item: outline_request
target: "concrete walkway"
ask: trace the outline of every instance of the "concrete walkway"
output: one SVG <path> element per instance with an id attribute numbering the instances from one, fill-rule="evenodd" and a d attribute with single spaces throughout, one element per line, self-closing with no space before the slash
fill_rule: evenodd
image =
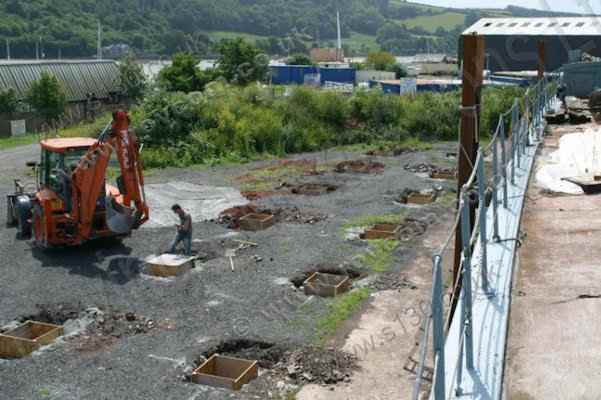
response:
<path id="1" fill-rule="evenodd" d="M 306 385 L 296 396 L 296 400 L 368 400 L 411 399 L 416 375 L 404 368 L 412 365 L 410 360 L 415 349 L 416 337 L 422 338 L 419 328 L 422 324 L 424 316 L 429 315 L 429 300 L 431 295 L 432 269 L 431 255 L 440 248 L 452 226 L 452 217 L 447 215 L 444 220 L 432 227 L 430 234 L 416 251 L 414 259 L 403 273 L 403 277 L 413 285 L 399 289 L 378 292 L 372 296 L 369 306 L 360 316 L 348 335 L 343 340 L 342 349 L 357 356 L 359 370 L 353 373 L 350 381 L 334 386 Z"/>
<path id="2" fill-rule="evenodd" d="M 517 258 L 517 273 L 512 304 L 505 378 L 505 398 L 513 400 L 553 399 L 570 400 L 601 399 L 601 298 L 594 297 L 601 295 L 601 196 L 550 196 L 541 194 L 540 188 L 533 180 L 530 189 L 521 230 L 527 235 Z M 546 138 L 543 153 L 537 162 L 538 169 L 544 164 L 546 156 L 556 149 L 559 138 L 566 129 L 553 129 L 552 135 Z"/>

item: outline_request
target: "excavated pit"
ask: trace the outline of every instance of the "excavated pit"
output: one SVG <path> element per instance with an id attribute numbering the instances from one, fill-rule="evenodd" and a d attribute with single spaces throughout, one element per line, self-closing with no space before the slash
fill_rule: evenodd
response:
<path id="1" fill-rule="evenodd" d="M 276 344 L 257 340 L 236 338 L 222 341 L 212 346 L 193 362 L 196 368 L 206 362 L 211 356 L 218 354 L 222 356 L 238 358 L 245 360 L 256 360 L 261 369 L 266 369 L 275 381 L 284 380 L 296 384 L 314 383 L 319 384 L 333 384 L 344 381 L 349 381 L 352 374 L 357 368 L 357 360 L 353 355 L 333 348 L 314 347 L 309 346 L 293 349 L 287 344 Z"/>
<path id="2" fill-rule="evenodd" d="M 430 178 L 434 179 L 447 180 L 455 180 L 457 176 L 457 170 L 454 168 L 439 168 L 432 170 L 430 173 Z"/>
<path id="3" fill-rule="evenodd" d="M 398 202 L 402 204 L 423 205 L 431 204 L 435 202 L 439 194 L 439 192 L 435 190 L 426 190 L 418 191 L 420 190 L 405 189 L 398 198 Z"/>
<path id="4" fill-rule="evenodd" d="M 203 352 L 199 358 L 195 362 L 196 366 L 199 366 L 212 356 L 216 354 L 248 360 L 257 360 L 260 368 L 270 369 L 274 367 L 283 357 L 287 350 L 286 346 L 257 340 L 249 339 L 237 338 L 222 341 L 212 346 L 207 350 Z"/>
<path id="5" fill-rule="evenodd" d="M 333 192 L 337 190 L 339 186 L 329 184 L 313 183 L 306 183 L 297 185 L 289 186 L 291 193 L 297 195 L 318 196 L 328 194 Z"/>
<path id="6" fill-rule="evenodd" d="M 420 174 L 427 174 L 429 178 L 433 179 L 446 180 L 452 180 L 456 179 L 457 172 L 455 168 L 442 167 L 437 165 L 425 163 L 420 163 L 418 164 L 408 164 L 404 166 L 404 169 L 409 172 Z"/>
<path id="7" fill-rule="evenodd" d="M 216 222 L 230 229 L 240 229 L 240 220 L 244 217 L 250 214 L 268 214 L 274 216 L 274 223 L 314 224 L 326 220 L 327 216 L 311 210 L 300 210 L 297 206 L 277 208 L 263 208 L 253 205 L 249 205 L 231 208 L 224 211 Z"/>
<path id="8" fill-rule="evenodd" d="M 366 274 L 353 266 L 341 266 L 327 265 L 317 265 L 309 267 L 307 270 L 297 273 L 289 280 L 296 288 L 300 289 L 308 279 L 316 273 L 323 274 L 347 277 L 352 281 L 363 278 Z"/>
<path id="9" fill-rule="evenodd" d="M 61 303 L 56 304 L 36 304 L 37 311 L 36 313 L 18 318 L 18 322 L 23 323 L 30 320 L 55 325 L 62 325 L 69 320 L 77 319 L 85 309 L 81 304 L 73 305 L 75 304 Z"/>
<path id="10" fill-rule="evenodd" d="M 344 161 L 337 164 L 334 170 L 337 173 L 346 173 L 369 174 L 381 173 L 385 170 L 385 165 L 379 162 L 364 160 L 352 160 L 348 161 Z"/>
<path id="11" fill-rule="evenodd" d="M 399 240 L 403 242 L 408 242 L 424 235 L 427 231 L 428 227 L 428 223 L 420 220 L 411 218 L 407 218 L 401 225 L 398 235 Z"/>

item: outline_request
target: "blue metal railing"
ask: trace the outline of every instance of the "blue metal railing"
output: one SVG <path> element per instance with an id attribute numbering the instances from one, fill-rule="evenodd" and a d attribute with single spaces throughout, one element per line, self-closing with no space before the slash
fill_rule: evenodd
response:
<path id="1" fill-rule="evenodd" d="M 431 315 L 424 323 L 424 334 L 421 344 L 420 360 L 412 398 L 417 400 L 422 392 L 422 377 L 428 354 L 432 354 L 434 367 L 431 397 L 435 400 L 447 400 L 447 391 L 445 378 L 449 372 L 453 373 L 455 380 L 455 395 L 462 395 L 461 385 L 464 369 L 474 372 L 474 354 L 472 316 L 472 299 L 474 294 L 472 284 L 472 257 L 475 245 L 479 242 L 480 268 L 481 274 L 480 279 L 482 291 L 485 296 L 494 296 L 495 289 L 490 286 L 488 268 L 487 240 L 491 228 L 487 223 L 487 212 L 492 206 L 492 242 L 500 242 L 499 225 L 499 214 L 500 206 L 508 210 L 508 187 L 516 183 L 516 169 L 520 168 L 526 157 L 527 147 L 542 139 L 544 127 L 544 113 L 555 97 L 555 85 L 551 80 L 544 79 L 528 89 L 523 99 L 516 99 L 510 110 L 501 116 L 495 133 L 489 145 L 484 148 L 480 146 L 471 177 L 460 192 L 458 213 L 453 229 L 441 250 L 433 256 L 433 281 L 431 307 Z M 445 356 L 445 345 L 447 341 L 450 311 L 445 313 L 445 283 L 443 265 L 444 258 L 443 253 L 447 251 L 458 226 L 461 226 L 462 261 L 457 278 L 452 285 L 451 300 L 448 304 L 455 303 L 453 296 L 462 282 L 459 295 L 462 301 L 452 318 L 460 318 L 459 351 L 455 371 L 446 371 Z M 472 205 L 476 200 L 478 205 L 478 213 L 473 221 L 471 217 Z M 485 159 L 489 154 L 492 158 L 492 165 L 487 175 Z M 432 353 L 427 352 L 431 337 L 433 346 Z M 508 133 L 505 129 L 508 121 L 510 129 Z"/>

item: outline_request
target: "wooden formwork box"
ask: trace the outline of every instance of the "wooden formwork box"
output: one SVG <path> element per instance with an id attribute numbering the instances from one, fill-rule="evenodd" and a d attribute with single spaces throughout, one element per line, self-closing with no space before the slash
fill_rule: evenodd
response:
<path id="1" fill-rule="evenodd" d="M 408 195 L 407 199 L 407 203 L 410 204 L 424 205 L 433 203 L 436 199 L 436 195 L 433 193 L 412 193 Z"/>
<path id="2" fill-rule="evenodd" d="M 453 180 L 457 178 L 457 175 L 455 171 L 445 170 L 436 170 L 431 172 L 430 176 L 432 179 Z"/>
<path id="3" fill-rule="evenodd" d="M 265 214 L 260 214 L 252 213 L 248 214 L 240 219 L 240 229 L 247 231 L 257 231 L 264 230 L 274 225 L 275 221 L 273 215 Z"/>
<path id="4" fill-rule="evenodd" d="M 24 357 L 37 350 L 44 345 L 48 345 L 64 334 L 63 327 L 57 325 L 31 321 L 27 321 L 18 327 L 3 334 L 0 334 L 0 358 L 19 358 Z"/>
<path id="5" fill-rule="evenodd" d="M 217 387 L 221 387 L 237 391 L 244 385 L 258 377 L 258 362 L 230 357 L 221 356 L 217 354 L 214 354 L 198 368 L 193 371 L 191 379 L 194 383 Z"/>
<path id="6" fill-rule="evenodd" d="M 363 236 L 365 240 L 396 239 L 400 236 L 401 226 L 396 224 L 376 224 L 371 228 L 366 231 Z"/>
<path id="7" fill-rule="evenodd" d="M 157 256 L 146 260 L 145 271 L 147 274 L 159 277 L 171 277 L 183 275 L 191 269 L 196 258 L 192 257 L 184 257 L 168 254 Z"/>
<path id="8" fill-rule="evenodd" d="M 352 283 L 348 276 L 341 275 L 327 274 L 316 272 L 309 277 L 304 283 L 304 291 L 307 296 L 312 295 L 323 297 L 335 297 L 351 289 Z"/>

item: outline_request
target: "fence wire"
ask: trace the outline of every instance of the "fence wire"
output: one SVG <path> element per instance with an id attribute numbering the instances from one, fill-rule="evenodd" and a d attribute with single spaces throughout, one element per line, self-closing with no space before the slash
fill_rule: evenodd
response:
<path id="1" fill-rule="evenodd" d="M 472 253 L 477 242 L 481 244 L 481 271 L 480 282 L 485 292 L 489 291 L 488 286 L 486 245 L 491 227 L 486 226 L 486 216 L 489 209 L 493 206 L 493 240 L 499 240 L 498 207 L 508 208 L 508 186 L 514 184 L 516 168 L 520 167 L 526 153 L 526 148 L 542 138 L 543 120 L 545 111 L 555 97 L 556 83 L 552 80 L 545 78 L 529 88 L 523 98 L 517 99 L 509 110 L 501 115 L 496 129 L 489 144 L 479 148 L 473 171 L 466 183 L 460 190 L 457 214 L 451 230 L 439 251 L 433 255 L 433 281 L 430 316 L 422 323 L 423 335 L 420 347 L 416 382 L 413 389 L 413 399 L 418 400 L 423 391 L 423 375 L 429 355 L 431 356 L 434 369 L 432 391 L 434 400 L 446 400 L 445 375 L 450 372 L 458 384 L 462 379 L 464 354 L 467 368 L 473 365 L 473 350 L 471 346 L 471 275 Z M 452 316 L 462 320 L 463 326 L 459 342 L 460 356 L 453 363 L 456 367 L 451 371 L 445 371 L 444 349 Z M 460 268 L 455 277 L 445 275 L 444 271 L 453 271 L 454 249 L 450 246 L 459 227 L 464 231 L 461 239 L 462 249 Z M 457 294 L 470 303 L 461 308 L 463 312 L 453 314 L 450 305 L 457 303 Z M 471 221 L 471 210 L 477 205 L 475 216 Z M 493 163 L 487 174 L 486 162 Z M 477 125 L 478 114 L 474 112 Z M 428 346 L 432 342 L 432 351 Z"/>

